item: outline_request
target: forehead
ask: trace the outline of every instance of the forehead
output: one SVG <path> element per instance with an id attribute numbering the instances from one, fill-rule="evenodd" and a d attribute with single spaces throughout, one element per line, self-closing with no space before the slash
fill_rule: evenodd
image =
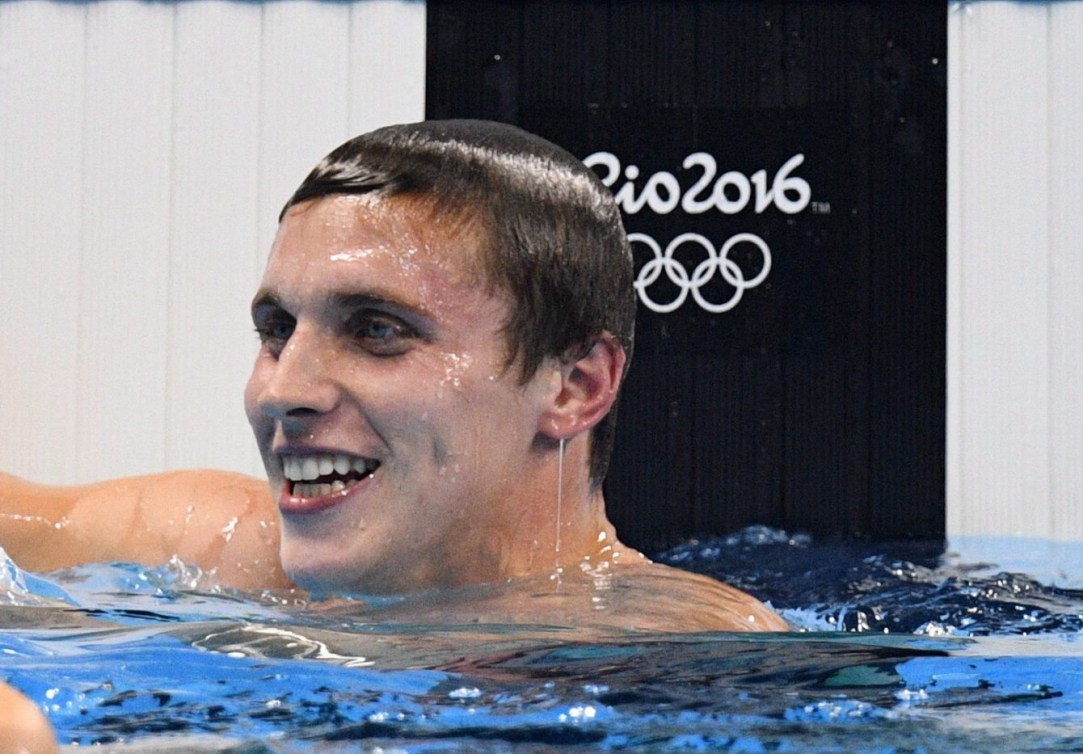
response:
<path id="1" fill-rule="evenodd" d="M 512 310 L 511 298 L 502 287 L 487 284 L 480 260 L 478 236 L 468 219 L 439 217 L 430 206 L 408 200 L 349 195 L 336 195 L 306 202 L 291 209 L 281 221 L 261 285 L 253 301 L 253 315 L 266 307 L 283 308 L 297 318 L 310 316 L 335 324 L 358 308 L 376 308 L 404 318 L 434 343 L 446 348 L 493 346 L 506 357 L 508 346 L 505 328 Z"/>
<path id="2" fill-rule="evenodd" d="M 390 285 L 407 280 L 416 285 L 444 284 L 485 288 L 479 229 L 465 213 L 440 213 L 429 202 L 408 198 L 383 198 L 370 195 L 332 195 L 296 205 L 287 212 L 279 226 L 264 276 L 264 287 L 272 286 L 277 289 L 310 288 L 344 283 L 362 276 L 368 286 Z"/>
<path id="3" fill-rule="evenodd" d="M 476 271 L 480 266 L 480 232 L 466 213 L 442 213 L 426 200 L 398 197 L 384 198 L 373 195 L 353 195 L 339 194 L 306 201 L 294 206 L 284 215 L 275 238 L 269 263 L 274 263 L 280 256 L 317 258 L 329 253 L 339 253 L 341 258 L 398 254 L 408 257 L 424 254 L 436 261 L 453 262 L 465 270 Z"/>

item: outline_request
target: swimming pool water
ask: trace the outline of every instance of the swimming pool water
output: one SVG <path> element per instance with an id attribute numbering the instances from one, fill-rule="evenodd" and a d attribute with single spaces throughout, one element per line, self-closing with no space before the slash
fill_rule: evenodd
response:
<path id="1" fill-rule="evenodd" d="M 938 543 L 820 543 L 768 529 L 752 528 L 730 537 L 686 544 L 657 556 L 665 562 L 723 577 L 769 601 L 803 632 L 788 635 L 700 634 L 686 636 L 629 634 L 604 642 L 571 642 L 561 626 L 385 625 L 347 607 L 319 612 L 272 597 L 200 591 L 198 574 L 177 563 L 159 570 L 117 565 L 89 567 L 35 577 L 4 563 L 0 607 L 0 674 L 45 708 L 62 742 L 119 751 L 219 751 L 244 752 L 639 750 L 845 752 L 1083 752 L 1083 591 L 960 560 Z"/>

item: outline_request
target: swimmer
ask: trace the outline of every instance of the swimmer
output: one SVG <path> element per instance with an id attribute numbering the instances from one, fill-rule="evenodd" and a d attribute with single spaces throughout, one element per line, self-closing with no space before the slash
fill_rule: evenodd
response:
<path id="1" fill-rule="evenodd" d="M 72 488 L 43 487 L 11 476 L 0 476 L 0 543 L 21 566 L 41 571 L 88 562 L 127 561 L 156 566 L 174 557 L 214 575 L 220 585 L 243 589 L 305 588 L 315 595 L 438 595 L 439 614 L 474 619 L 665 631 L 788 629 L 784 621 L 752 597 L 717 581 L 653 563 L 619 541 L 606 513 L 602 487 L 611 451 L 618 393 L 632 352 L 635 307 L 630 250 L 615 202 L 594 174 L 564 150 L 509 125 L 451 120 L 389 127 L 352 139 L 320 161 L 286 204 L 251 314 L 261 346 L 245 392 L 245 406 L 271 484 L 225 471 L 176 472 Z M 494 587 L 478 599 L 479 585 Z"/>

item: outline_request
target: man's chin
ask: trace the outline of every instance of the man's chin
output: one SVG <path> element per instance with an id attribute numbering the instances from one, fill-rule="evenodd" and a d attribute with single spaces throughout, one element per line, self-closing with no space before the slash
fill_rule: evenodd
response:
<path id="1" fill-rule="evenodd" d="M 281 555 L 282 567 L 292 582 L 308 592 L 315 600 L 334 596 L 393 595 L 401 591 L 369 571 L 363 564 L 348 562 L 340 551 L 324 557 L 301 544 L 296 550 L 284 544 Z"/>
<path id="2" fill-rule="evenodd" d="M 316 597 L 352 592 L 357 588 L 356 579 L 348 578 L 349 570 L 340 558 L 321 558 L 310 549 L 301 544 L 295 548 L 288 546 L 284 540 L 281 552 L 281 562 L 283 569 L 292 582 Z"/>

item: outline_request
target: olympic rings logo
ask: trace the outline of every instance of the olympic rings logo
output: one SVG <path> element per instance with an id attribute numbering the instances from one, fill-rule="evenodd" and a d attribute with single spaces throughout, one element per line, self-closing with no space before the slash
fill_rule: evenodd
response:
<path id="1" fill-rule="evenodd" d="M 671 313 L 682 305 L 690 293 L 698 305 L 708 312 L 717 314 L 730 311 L 739 303 L 745 291 L 762 283 L 770 272 L 772 259 L 768 245 L 757 235 L 750 233 L 739 233 L 728 239 L 717 252 L 708 238 L 696 233 L 683 233 L 672 240 L 663 251 L 654 238 L 642 233 L 632 233 L 627 237 L 630 243 L 643 242 L 653 253 L 653 257 L 641 269 L 634 284 L 640 299 L 649 309 L 658 313 Z M 731 250 L 740 243 L 751 243 L 757 248 L 763 260 L 763 266 L 753 278 L 747 280 L 741 267 L 728 256 Z M 707 252 L 707 258 L 698 264 L 690 275 L 683 263 L 673 257 L 679 246 L 687 242 L 697 244 Z M 655 302 L 646 290 L 664 273 L 679 290 L 678 296 L 667 303 Z M 707 300 L 700 290 L 717 274 L 734 290 L 729 298 L 720 304 Z"/>

